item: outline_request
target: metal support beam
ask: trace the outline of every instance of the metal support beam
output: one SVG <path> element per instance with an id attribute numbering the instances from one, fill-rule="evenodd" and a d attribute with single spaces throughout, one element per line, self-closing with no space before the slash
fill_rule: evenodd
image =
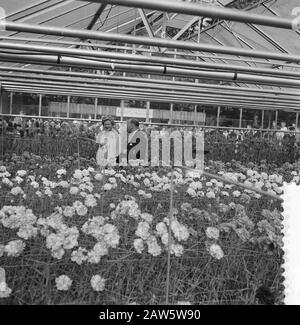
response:
<path id="1" fill-rule="evenodd" d="M 1 81 L 0 84 L 0 114 L 4 113 L 3 112 L 3 92 L 1 88 Z"/>
<path id="2" fill-rule="evenodd" d="M 170 103 L 170 112 L 169 123 L 172 124 L 173 122 L 173 112 L 174 104 L 172 103 Z"/>
<path id="3" fill-rule="evenodd" d="M 257 89 L 246 87 L 238 87 L 222 85 L 198 83 L 178 81 L 172 81 L 160 79 L 151 79 L 148 75 L 148 79 L 146 80 L 142 78 L 130 77 L 115 76 L 99 74 L 86 73 L 65 71 L 49 70 L 33 69 L 29 69 L 6 67 L 0 67 L 0 71 L 19 72 L 24 73 L 24 78 L 36 78 L 38 77 L 31 74 L 38 74 L 41 79 L 47 79 L 51 76 L 56 76 L 62 78 L 56 80 L 64 79 L 67 77 L 82 78 L 89 79 L 95 81 L 111 80 L 123 82 L 136 82 L 139 84 L 148 83 L 151 89 L 151 84 L 157 86 L 162 86 L 168 85 L 172 87 L 177 86 L 187 87 L 191 89 L 215 90 L 219 92 L 226 91 L 243 92 L 251 94 L 258 97 L 262 95 L 267 95 L 271 96 L 275 98 L 279 98 L 287 96 L 293 96 L 297 97 L 300 96 L 300 92 L 282 91 L 273 90 L 267 89 Z M 14 73 L 13 76 L 23 77 L 19 74 Z"/>
<path id="4" fill-rule="evenodd" d="M 175 13 L 181 13 L 196 16 L 210 17 L 211 18 L 242 22 L 243 23 L 254 23 L 254 24 L 288 29 L 292 30 L 293 26 L 292 19 L 279 17 L 272 17 L 264 15 L 260 15 L 242 11 L 225 8 L 202 6 L 200 4 L 178 1 L 162 0 L 84 0 L 84 1 L 111 4 L 136 8 L 151 9 Z"/>
<path id="5" fill-rule="evenodd" d="M 153 38 L 139 36 L 135 36 L 113 33 L 109 33 L 97 31 L 90 31 L 67 28 L 61 28 L 50 26 L 33 25 L 21 23 L 9 22 L 4 23 L 0 21 L 0 28 L 4 26 L 7 31 L 16 31 L 28 33 L 35 33 L 49 35 L 55 35 L 59 36 L 92 39 L 106 41 L 154 46 L 173 48 L 181 49 L 204 52 L 229 54 L 232 55 L 270 59 L 294 62 L 300 62 L 300 56 L 281 53 L 272 53 L 265 51 L 256 51 L 240 48 L 220 46 L 190 42 Z M 277 16 L 275 20 L 279 19 Z M 161 1 L 162 4 L 165 1 Z M 248 15 L 248 12 L 244 14 Z"/>
<path id="6" fill-rule="evenodd" d="M 103 12 L 105 9 L 107 5 L 108 4 L 101 4 L 99 8 L 95 14 L 93 18 L 89 24 L 86 29 L 88 30 L 92 30 L 95 25 Z M 82 42 L 87 39 L 82 38 L 81 40 Z M 77 45 L 76 48 L 80 47 L 80 45 Z"/>
<path id="7" fill-rule="evenodd" d="M 146 104 L 146 122 L 149 122 L 150 120 L 150 101 L 147 101 Z"/>
<path id="8" fill-rule="evenodd" d="M 240 113 L 239 124 L 239 128 L 243 127 L 242 126 L 242 120 L 243 112 L 243 108 L 240 108 Z"/>
<path id="9" fill-rule="evenodd" d="M 229 72 L 221 72 L 203 71 L 188 69 L 184 69 L 162 66 L 139 65 L 118 63 L 114 64 L 91 60 L 60 57 L 59 63 L 57 55 L 38 56 L 32 55 L 23 55 L 0 53 L 0 60 L 7 62 L 25 62 L 31 64 L 37 64 L 59 66 L 93 68 L 103 70 L 141 73 L 174 76 L 185 76 L 190 78 L 214 80 L 224 80 L 224 81 L 260 84 L 270 85 L 283 87 L 283 86 L 300 88 L 300 80 L 294 79 L 272 77 Z"/>
<path id="10" fill-rule="evenodd" d="M 94 104 L 95 102 L 94 106 L 95 104 L 94 109 L 95 107 L 94 114 L 94 118 L 96 121 L 97 117 L 97 110 L 98 102 L 98 98 L 95 98 L 95 100 Z"/>
<path id="11" fill-rule="evenodd" d="M 275 118 L 276 128 L 278 124 L 278 110 L 276 110 L 275 114 Z"/>
<path id="12" fill-rule="evenodd" d="M 13 98 L 14 92 L 10 92 L 10 96 L 9 107 L 9 111 L 11 115 L 13 111 Z"/>
<path id="13" fill-rule="evenodd" d="M 265 111 L 263 109 L 262 111 L 262 116 L 261 127 L 263 130 L 264 126 L 264 115 Z"/>
<path id="14" fill-rule="evenodd" d="M 221 125 L 220 124 L 220 116 L 221 108 L 222 107 L 218 106 L 217 113 L 217 126 Z"/>
<path id="15" fill-rule="evenodd" d="M 125 120 L 124 119 L 124 112 L 125 104 L 123 98 L 120 103 L 121 117 L 121 121 Z"/>
<path id="16" fill-rule="evenodd" d="M 70 95 L 68 95 L 67 98 L 67 116 L 69 119 L 70 115 Z"/>
<path id="17" fill-rule="evenodd" d="M 297 130 L 299 123 L 299 114 L 297 111 L 296 116 L 296 121 L 295 126 Z"/>
<path id="18" fill-rule="evenodd" d="M 42 94 L 40 94 L 39 97 L 39 107 L 38 116 L 41 116 L 42 114 Z"/>
<path id="19" fill-rule="evenodd" d="M 23 87 L 27 87 L 51 89 L 63 89 L 97 92 L 99 93 L 103 91 L 114 93 L 126 93 L 137 94 L 144 96 L 144 100 L 147 100 L 151 96 L 162 96 L 169 99 L 170 102 L 175 102 L 180 99 L 189 100 L 194 103 L 204 99 L 212 102 L 210 103 L 226 103 L 230 104 L 235 103 L 235 106 L 240 106 L 244 104 L 249 106 L 250 105 L 257 107 L 257 99 L 247 99 L 243 96 L 233 98 L 230 94 L 226 96 L 217 94 L 209 95 L 204 93 L 202 94 L 191 94 L 186 91 L 175 93 L 168 91 L 157 91 L 144 89 L 140 90 L 135 87 L 121 87 L 123 88 L 104 86 L 90 86 L 88 87 L 81 84 L 70 84 L 62 82 L 46 82 L 42 85 L 37 81 L 26 82 L 22 81 L 13 80 L 9 81 L 3 81 L 3 88 L 14 86 Z M 261 109 L 267 108 L 271 109 L 275 108 L 289 110 L 289 111 L 298 109 L 298 101 L 294 102 L 280 103 L 276 100 L 270 100 L 268 101 L 260 102 Z"/>
<path id="20" fill-rule="evenodd" d="M 144 9 L 140 9 L 139 7 L 138 11 L 141 17 L 148 34 L 150 38 L 154 38 L 155 36 L 151 26 L 148 20 L 146 13 L 145 14 Z M 160 51 L 160 48 L 158 47 L 154 47 L 159 51 Z"/>
<path id="21" fill-rule="evenodd" d="M 137 61 L 142 62 L 163 64 L 171 67 L 172 65 L 190 67 L 194 68 L 197 67 L 207 69 L 215 69 L 238 72 L 238 73 L 242 72 L 254 74 L 254 73 L 278 76 L 286 76 L 300 79 L 300 71 L 298 72 L 283 70 L 278 70 L 262 68 L 255 68 L 238 65 L 213 63 L 203 62 L 199 61 L 197 56 L 196 60 L 179 59 L 175 58 L 173 59 L 162 57 L 120 53 L 105 51 L 92 51 L 84 49 L 78 49 L 48 46 L 19 44 L 2 42 L 0 44 L 0 48 L 15 50 L 22 50 L 41 52 L 52 54 L 63 55 L 63 54 L 72 56 L 97 58 L 102 59 L 110 59 L 124 61 Z M 300 62 L 300 55 L 299 60 Z"/>
<path id="22" fill-rule="evenodd" d="M 198 124 L 196 123 L 197 119 L 197 105 L 194 105 L 194 125 Z"/>
<path id="23" fill-rule="evenodd" d="M 194 104 L 195 102 L 198 104 L 204 104 L 217 105 L 221 103 L 212 99 L 199 99 L 195 100 L 179 98 L 167 98 L 167 96 L 152 96 L 148 94 L 123 93 L 119 92 L 114 92 L 111 91 L 107 92 L 101 92 L 101 97 L 106 98 L 128 99 L 141 100 L 147 100 L 157 102 L 170 102 L 187 103 Z M 83 90 L 75 89 L 72 87 L 67 89 L 62 87 L 57 88 L 49 89 L 49 86 L 45 87 L 35 88 L 31 85 L 27 86 L 10 85 L 12 86 L 6 86 L 4 90 L 11 91 L 23 92 L 32 93 L 59 94 L 68 96 L 72 93 L 72 96 L 95 97 L 99 97 L 99 91 L 95 92 L 88 90 Z M 255 109 L 259 108 L 262 109 L 269 109 L 265 105 L 245 104 L 243 102 L 244 108 Z M 222 103 L 228 105 L 235 107 L 240 106 L 237 102 L 227 101 L 222 100 Z M 280 109 L 284 109 L 284 107 L 277 106 Z"/>

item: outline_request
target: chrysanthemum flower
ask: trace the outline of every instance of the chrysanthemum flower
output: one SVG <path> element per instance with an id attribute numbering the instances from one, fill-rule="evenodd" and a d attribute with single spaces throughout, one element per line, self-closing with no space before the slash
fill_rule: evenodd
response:
<path id="1" fill-rule="evenodd" d="M 57 289 L 63 291 L 68 291 L 72 284 L 72 280 L 67 276 L 65 275 L 61 275 L 55 279 Z"/>
<path id="2" fill-rule="evenodd" d="M 99 275 L 94 275 L 91 279 L 91 285 L 94 290 L 98 292 L 103 291 L 104 291 L 105 287 L 106 279 L 105 279 Z"/>

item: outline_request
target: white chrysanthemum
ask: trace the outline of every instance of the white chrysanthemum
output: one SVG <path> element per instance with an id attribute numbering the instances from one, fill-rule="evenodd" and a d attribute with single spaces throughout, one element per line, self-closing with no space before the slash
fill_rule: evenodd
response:
<path id="1" fill-rule="evenodd" d="M 150 236 L 149 238 L 148 236 L 146 243 L 147 241 L 148 249 L 148 253 L 154 256 L 158 256 L 162 253 L 162 249 L 161 248 L 157 241 L 157 240 L 155 236 Z"/>
<path id="2" fill-rule="evenodd" d="M 219 245 L 215 244 L 214 244 L 209 247 L 209 254 L 213 257 L 219 260 L 223 258 L 224 256 L 223 250 L 222 249 Z"/>
<path id="3" fill-rule="evenodd" d="M 74 178 L 79 180 L 80 179 L 84 176 L 83 175 L 81 171 L 82 170 L 75 170 L 74 174 L 73 175 Z"/>
<path id="4" fill-rule="evenodd" d="M 206 230 L 206 236 L 211 239 L 217 240 L 219 239 L 219 235 L 220 235 L 219 229 L 218 229 L 214 227 L 208 227 Z"/>
<path id="5" fill-rule="evenodd" d="M 226 191 L 221 191 L 221 193 L 224 197 L 225 196 L 229 197 L 229 193 Z"/>
<path id="6" fill-rule="evenodd" d="M 0 283 L 0 298 L 5 298 L 9 297 L 12 291 L 7 285 L 6 282 L 4 282 L 4 281 Z"/>
<path id="7" fill-rule="evenodd" d="M 61 275 L 55 279 L 57 289 L 63 291 L 68 291 L 72 284 L 72 280 L 67 276 L 65 275 Z"/>
<path id="8" fill-rule="evenodd" d="M 30 184 L 34 189 L 35 187 L 35 189 L 39 187 L 39 185 L 36 181 L 32 181 Z"/>
<path id="9" fill-rule="evenodd" d="M 74 263 L 75 262 L 80 265 L 85 261 L 86 261 L 88 257 L 87 254 L 88 253 L 87 249 L 80 247 L 79 246 L 78 250 L 73 251 L 71 254 L 71 259 Z"/>
<path id="10" fill-rule="evenodd" d="M 53 192 L 49 189 L 51 188 L 47 188 L 44 193 L 46 193 L 44 194 L 50 196 L 48 197 L 52 196 Z"/>
<path id="11" fill-rule="evenodd" d="M 197 196 L 197 194 L 195 190 L 191 188 L 189 188 L 188 187 L 187 192 L 190 196 L 195 197 Z"/>
<path id="12" fill-rule="evenodd" d="M 64 255 L 65 251 L 63 248 L 59 248 L 59 249 L 52 251 L 51 254 L 53 258 L 61 260 Z"/>
<path id="13" fill-rule="evenodd" d="M 11 194 L 17 196 L 15 195 L 24 194 L 23 190 L 19 187 L 18 186 L 11 189 Z"/>
<path id="14" fill-rule="evenodd" d="M 76 211 L 79 216 L 85 216 L 87 214 L 88 210 L 86 206 L 82 204 L 80 206 L 76 207 Z"/>
<path id="15" fill-rule="evenodd" d="M 6 252 L 8 256 L 16 257 L 20 255 L 23 251 L 25 247 L 25 243 L 21 240 L 13 240 L 15 241 L 10 241 L 5 247 L 5 252 Z"/>
<path id="16" fill-rule="evenodd" d="M 16 183 L 21 184 L 23 182 L 23 178 L 22 178 L 18 176 L 16 176 L 14 180 L 16 181 L 14 182 L 18 182 Z"/>
<path id="17" fill-rule="evenodd" d="M 6 177 L 2 179 L 2 182 L 7 185 L 11 187 L 14 185 L 13 182 L 12 182 L 7 178 Z"/>
<path id="18" fill-rule="evenodd" d="M 138 192 L 138 195 L 143 196 L 147 193 L 146 192 L 142 190 L 138 190 L 137 194 Z"/>
<path id="19" fill-rule="evenodd" d="M 67 217 L 73 217 L 75 213 L 75 208 L 72 206 L 66 206 L 63 211 L 64 216 Z"/>
<path id="20" fill-rule="evenodd" d="M 150 231 L 150 226 L 148 222 L 147 222 L 144 221 L 139 223 L 137 229 L 135 233 L 136 235 L 144 240 L 145 240 L 150 237 L 149 229 Z"/>
<path id="21" fill-rule="evenodd" d="M 232 194 L 234 197 L 240 197 L 241 196 L 241 192 L 239 191 L 233 191 Z"/>
<path id="22" fill-rule="evenodd" d="M 215 198 L 215 193 L 211 191 L 210 191 L 206 193 L 206 197 L 210 199 Z"/>
<path id="23" fill-rule="evenodd" d="M 166 224 L 163 222 L 161 222 L 156 225 L 156 229 L 157 233 L 161 236 L 165 234 L 166 233 L 168 233 L 168 230 Z"/>
<path id="24" fill-rule="evenodd" d="M 98 173 L 94 176 L 95 180 L 100 181 L 104 180 L 103 179 L 103 175 L 99 173 Z"/>
<path id="25" fill-rule="evenodd" d="M 59 171 L 58 169 L 56 173 L 59 175 L 66 175 L 66 173 L 67 173 L 65 169 L 59 169 Z"/>
<path id="26" fill-rule="evenodd" d="M 85 205 L 88 207 L 95 207 L 97 204 L 97 202 L 95 198 L 92 194 L 90 194 L 86 196 L 85 199 Z"/>
<path id="27" fill-rule="evenodd" d="M 136 251 L 140 254 L 142 253 L 145 247 L 144 248 L 144 243 L 142 239 L 140 238 L 136 239 L 135 239 L 133 244 Z"/>
<path id="28" fill-rule="evenodd" d="M 189 233 L 188 228 L 178 222 L 177 220 L 173 220 L 171 223 L 171 229 L 174 235 L 178 241 L 186 241 L 189 237 Z"/>
<path id="29" fill-rule="evenodd" d="M 104 184 L 103 188 L 105 191 L 109 191 L 113 188 L 111 184 L 109 183 L 105 183 L 107 184 Z"/>
<path id="30" fill-rule="evenodd" d="M 175 257 L 179 257 L 182 256 L 184 251 L 184 247 L 182 245 L 178 244 L 171 244 L 171 254 L 177 256 Z"/>
<path id="31" fill-rule="evenodd" d="M 145 178 L 143 182 L 146 187 L 150 187 L 151 185 L 151 183 L 149 179 L 147 178 Z"/>
<path id="32" fill-rule="evenodd" d="M 35 194 L 39 197 L 43 197 L 41 196 L 43 195 L 41 191 L 37 191 Z"/>
<path id="33" fill-rule="evenodd" d="M 72 186 L 70 189 L 70 193 L 71 195 L 75 195 L 78 194 L 79 190 L 79 188 L 75 186 Z"/>
<path id="34" fill-rule="evenodd" d="M 115 209 L 116 207 L 114 203 L 110 203 L 109 207 L 111 208 L 109 209 Z"/>
<path id="35" fill-rule="evenodd" d="M 106 279 L 105 279 L 99 275 L 94 275 L 91 279 L 91 285 L 94 290 L 98 292 L 103 291 L 104 291 L 105 287 Z"/>
<path id="36" fill-rule="evenodd" d="M 18 232 L 17 233 L 18 237 L 19 237 L 26 240 L 36 237 L 38 233 L 38 229 L 29 224 L 25 224 L 20 227 Z"/>
<path id="37" fill-rule="evenodd" d="M 70 186 L 68 182 L 66 181 L 62 181 L 60 182 L 56 185 L 63 187 L 64 188 L 68 188 Z"/>
<path id="38" fill-rule="evenodd" d="M 27 173 L 27 171 L 23 170 L 19 170 L 19 172 L 18 170 L 16 174 L 21 177 L 24 177 Z"/>
<path id="39" fill-rule="evenodd" d="M 147 213 L 142 213 L 141 216 L 141 218 L 145 220 L 146 222 L 151 223 L 152 223 L 153 219 L 153 216 L 151 214 Z"/>

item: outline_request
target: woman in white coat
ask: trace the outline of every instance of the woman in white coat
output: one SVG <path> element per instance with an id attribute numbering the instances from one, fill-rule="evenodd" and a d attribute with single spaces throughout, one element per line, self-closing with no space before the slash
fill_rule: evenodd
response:
<path id="1" fill-rule="evenodd" d="M 108 166 L 115 166 L 117 159 L 118 155 L 119 139 L 119 135 L 115 128 L 114 120 L 110 117 L 104 117 L 102 120 L 102 129 L 96 136 L 96 141 L 99 145 L 99 147 L 96 158 L 98 164 L 100 168 L 104 168 Z"/>

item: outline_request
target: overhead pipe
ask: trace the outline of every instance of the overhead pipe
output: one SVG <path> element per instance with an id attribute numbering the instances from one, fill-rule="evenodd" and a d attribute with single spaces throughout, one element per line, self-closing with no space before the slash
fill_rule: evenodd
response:
<path id="1" fill-rule="evenodd" d="M 85 97 L 83 96 L 94 97 L 112 98 L 119 99 L 124 99 L 145 101 L 146 100 L 153 102 L 164 102 L 169 103 L 174 102 L 186 104 L 192 104 L 215 105 L 220 105 L 220 101 L 206 100 L 199 100 L 195 101 L 180 99 L 175 99 L 171 100 L 164 97 L 157 97 L 157 96 L 145 98 L 144 96 L 135 95 L 130 93 L 128 94 L 117 94 L 105 93 L 94 93 L 85 91 L 85 92 L 80 91 L 72 92 L 72 90 L 66 90 L 62 94 L 62 90 L 56 89 L 58 90 L 51 90 L 44 88 L 37 88 L 33 89 L 32 87 L 26 87 L 11 86 L 7 87 L 7 91 L 34 93 L 50 94 L 54 94 L 56 95 L 60 94 L 78 96 Z M 269 107 L 265 107 L 260 105 L 258 106 L 254 104 L 247 104 L 243 106 L 246 109 L 254 109 L 259 110 L 257 109 L 273 110 Z M 235 107 L 240 107 L 241 105 L 234 102 L 227 102 L 223 104 L 229 105 Z M 291 109 L 282 108 L 278 106 L 277 108 L 288 111 L 291 111 Z"/>
<path id="2" fill-rule="evenodd" d="M 134 90 L 124 89 L 106 89 L 111 95 L 115 93 L 120 94 L 121 93 L 125 95 L 132 94 L 139 94 L 142 96 L 164 96 L 164 98 L 168 98 L 170 102 L 175 102 L 182 99 L 187 100 L 191 102 L 196 103 L 200 100 L 206 99 L 211 101 L 213 99 L 215 103 L 216 99 L 220 96 L 207 97 L 203 96 L 196 97 L 190 96 L 178 95 L 155 93 L 143 92 L 133 89 Z M 239 107 L 245 105 L 250 105 L 253 103 L 257 103 L 257 100 L 253 100 L 253 102 L 249 100 L 245 100 L 239 101 L 236 99 L 226 98 L 222 95 L 217 103 L 225 105 L 226 103 L 238 105 Z M 54 84 L 44 85 L 41 86 L 40 84 L 28 83 L 24 86 L 24 83 L 10 82 L 3 82 L 3 86 L 17 85 L 21 87 L 27 87 L 30 85 L 32 87 L 44 87 L 47 89 L 51 88 L 56 90 L 58 86 Z M 290 104 L 286 105 L 282 104 L 280 105 L 265 103 L 260 103 L 260 107 L 267 107 L 272 109 L 276 106 L 278 108 L 285 108 L 291 110 L 297 110 L 298 106 L 294 107 Z M 59 90 L 63 88 L 68 90 L 77 89 L 80 91 L 95 91 L 101 93 L 104 91 L 100 89 L 84 88 L 77 86 L 65 86 L 61 85 L 63 86 L 59 86 Z"/>
<path id="3" fill-rule="evenodd" d="M 122 89 L 127 90 L 140 90 L 141 87 L 141 91 L 150 90 L 154 92 L 161 94 L 169 95 L 171 90 L 177 95 L 196 96 L 201 94 L 210 95 L 214 96 L 214 98 L 225 98 L 242 99 L 246 101 L 251 100 L 255 101 L 259 100 L 263 103 L 267 103 L 296 104 L 300 104 L 300 98 L 280 98 L 260 97 L 256 95 L 251 96 L 242 93 L 240 94 L 225 92 L 213 92 L 205 90 L 200 89 L 195 90 L 193 93 L 192 89 L 183 88 L 185 89 L 175 87 L 171 88 L 164 88 L 160 86 L 154 87 L 150 87 L 146 85 L 135 83 L 131 84 L 122 85 Z M 76 86 L 83 87 L 87 89 L 120 89 L 120 83 L 106 83 L 108 82 L 101 83 L 98 81 L 75 80 L 63 80 L 56 78 L 51 77 L 44 81 L 43 82 L 44 85 L 57 85 Z M 21 83 L 28 84 L 28 82 L 32 84 L 36 84 L 40 85 L 42 83 L 37 80 L 33 80 L 34 78 L 30 76 L 24 79 L 23 76 L 19 77 L 15 75 L 7 75 L 3 76 L 0 72 L 0 79 L 3 83 L 8 82 L 16 82 Z"/>
<path id="4" fill-rule="evenodd" d="M 208 44 L 170 40 L 158 38 L 151 38 L 140 36 L 133 36 L 125 34 L 109 33 L 98 31 L 91 31 L 57 27 L 36 25 L 12 22 L 8 22 L 0 21 L 0 28 L 4 28 L 9 31 L 13 31 L 29 33 L 33 33 L 49 35 L 54 35 L 64 37 L 70 37 L 91 39 L 105 41 L 144 45 L 158 47 L 163 47 L 190 50 L 200 52 L 220 53 L 225 54 L 249 57 L 253 57 L 267 59 L 272 59 L 281 61 L 296 62 L 300 62 L 300 56 L 288 54 L 263 51 L 257 51 L 239 48 L 219 46 Z"/>
<path id="5" fill-rule="evenodd" d="M 194 60 L 176 59 L 167 57 L 147 56 L 142 55 L 118 53 L 105 51 L 93 51 L 81 49 L 76 49 L 60 47 L 46 46 L 41 46 L 35 45 L 0 42 L 0 48 L 9 49 L 31 51 L 41 52 L 51 54 L 61 55 L 80 56 L 104 59 L 133 61 L 155 63 L 167 65 L 174 65 L 191 67 L 195 68 L 195 67 L 207 69 L 216 69 L 233 71 L 238 72 L 243 72 L 253 74 L 267 74 L 279 76 L 286 76 L 300 79 L 300 72 L 287 71 L 270 69 L 246 67 L 238 65 L 207 63 Z"/>
<path id="6" fill-rule="evenodd" d="M 140 82 L 158 85 L 171 85 L 186 86 L 191 88 L 204 89 L 228 90 L 239 91 L 243 91 L 251 93 L 260 94 L 269 94 L 276 97 L 281 95 L 300 96 L 300 91 L 298 92 L 283 91 L 266 89 L 257 89 L 245 87 L 225 86 L 227 85 L 211 84 L 198 83 L 183 81 L 178 81 L 159 79 L 148 79 L 133 77 L 124 76 L 108 75 L 87 73 L 79 72 L 63 71 L 53 70 L 31 69 L 11 67 L 0 67 L 0 71 L 21 72 L 27 74 L 32 74 L 32 73 L 40 75 L 60 76 L 64 79 L 67 75 L 71 77 L 88 78 L 94 80 L 108 80 L 129 81 L 136 82 L 140 83 Z"/>
<path id="7" fill-rule="evenodd" d="M 142 81 L 143 82 L 130 82 L 122 83 L 122 86 L 139 88 L 144 89 L 172 91 L 183 91 L 185 94 L 189 93 L 194 94 L 201 94 L 201 93 L 217 95 L 229 95 L 233 97 L 239 96 L 243 96 L 243 98 L 249 98 L 262 99 L 272 100 L 276 102 L 295 102 L 300 103 L 300 97 L 282 96 L 283 95 L 271 97 L 267 94 L 257 94 L 242 92 L 233 92 L 230 90 L 216 89 L 213 92 L 210 88 L 206 89 L 186 87 L 170 85 L 159 85 L 146 83 Z M 7 73 L 0 73 L 0 79 L 6 81 L 24 81 L 28 80 L 38 82 L 40 85 L 41 81 L 35 81 L 41 79 L 44 84 L 46 80 L 47 81 L 55 81 L 56 83 L 63 82 L 67 84 L 71 84 L 80 83 L 80 85 L 88 85 L 95 86 L 93 85 L 116 86 L 120 86 L 120 81 L 102 80 L 98 80 L 75 78 L 64 78 L 53 76 L 48 76 L 28 75 L 16 74 L 12 75 Z"/>
<path id="8" fill-rule="evenodd" d="M 103 70 L 140 73 L 164 75 L 176 76 L 177 77 L 184 76 L 188 78 L 192 78 L 229 81 L 237 83 L 240 82 L 281 86 L 291 87 L 295 87 L 299 88 L 300 84 L 300 80 L 262 76 L 255 76 L 237 73 L 221 72 L 201 71 L 175 68 L 171 68 L 166 66 L 157 66 L 135 65 L 114 63 L 100 62 L 84 59 L 65 58 L 59 55 L 55 56 L 47 55 L 43 56 L 28 55 L 6 54 L 0 53 L 0 60 L 8 62 L 16 62 L 18 63 L 23 62 L 33 64 L 37 64 L 61 66 L 74 67 L 88 67 Z"/>
<path id="9" fill-rule="evenodd" d="M 111 44 L 87 43 L 71 41 L 56 40 L 50 39 L 35 38 L 21 37 L 0 36 L 0 40 L 13 41 L 11 42 L 17 41 L 15 42 L 21 41 L 22 43 L 26 42 L 49 44 L 58 44 L 74 46 L 81 45 L 79 46 L 83 47 L 104 48 L 112 50 L 120 50 L 136 52 L 142 52 L 151 54 L 158 53 L 150 49 L 144 47 L 139 49 L 133 49 L 133 47 L 127 46 L 119 46 Z M 225 60 L 240 62 L 245 63 L 245 59 L 240 58 L 236 57 L 230 57 L 218 56 L 199 54 L 194 53 L 180 52 L 176 51 L 176 56 L 183 56 L 187 57 L 198 58 L 200 55 L 202 59 Z M 273 62 L 258 60 L 253 60 L 252 58 L 251 63 L 257 64 L 274 65 Z M 280 62 L 280 66 L 286 66 L 290 68 L 300 69 L 299 65 Z M 175 52 L 173 51 L 164 51 L 164 54 L 174 56 Z"/>
<path id="10" fill-rule="evenodd" d="M 294 20 L 290 18 L 277 17 L 255 14 L 248 11 L 243 11 L 226 8 L 213 7 L 209 6 L 204 6 L 200 4 L 190 3 L 190 2 L 163 0 L 165 1 L 157 0 L 82 0 L 84 1 L 131 7 L 136 8 L 149 9 L 174 13 L 180 13 L 194 16 L 198 16 L 217 19 L 221 19 L 240 22 L 244 23 L 248 23 L 279 28 L 290 29 L 290 30 L 294 29 Z"/>

